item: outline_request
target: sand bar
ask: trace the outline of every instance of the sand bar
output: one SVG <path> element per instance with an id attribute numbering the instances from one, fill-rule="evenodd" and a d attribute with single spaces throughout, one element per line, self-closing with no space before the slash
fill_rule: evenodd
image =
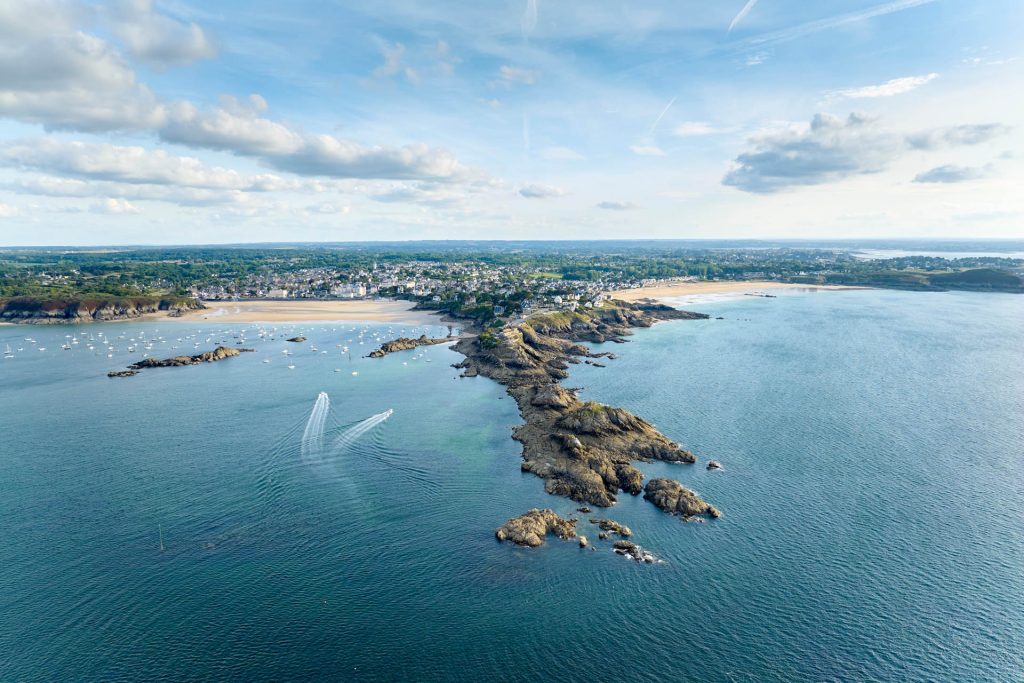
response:
<path id="1" fill-rule="evenodd" d="M 767 281 L 667 281 L 650 287 L 614 291 L 609 293 L 613 298 L 632 302 L 642 299 L 664 299 L 711 294 L 720 295 L 737 295 L 765 293 L 772 289 L 819 289 L 826 290 L 857 289 L 853 287 L 830 285 L 813 285 Z"/>
<path id="2" fill-rule="evenodd" d="M 414 303 L 406 300 L 276 300 L 210 301 L 204 302 L 208 308 L 189 312 L 180 317 L 163 319 L 193 322 L 200 320 L 224 322 L 267 322 L 343 321 L 382 322 L 412 324 L 442 324 L 439 316 L 428 311 L 412 310 Z"/>

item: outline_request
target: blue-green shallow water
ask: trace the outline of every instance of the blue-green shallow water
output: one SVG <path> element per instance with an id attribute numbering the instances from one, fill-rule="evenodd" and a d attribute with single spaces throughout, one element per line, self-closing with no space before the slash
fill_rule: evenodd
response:
<path id="1" fill-rule="evenodd" d="M 692 306 L 727 319 L 663 324 L 639 332 L 604 369 L 575 365 L 568 384 L 585 387 L 584 396 L 632 409 L 725 470 L 707 473 L 702 466 L 644 465 L 647 475 L 668 473 L 694 488 L 726 514 L 713 524 L 685 524 L 628 495 L 610 512 L 666 563 L 650 567 L 556 541 L 533 551 L 497 544 L 492 530 L 509 516 L 539 505 L 570 513 L 573 503 L 543 494 L 542 481 L 519 472 L 519 446 L 508 437 L 519 416 L 501 388 L 483 378 L 455 380 L 457 355 L 441 346 L 373 361 L 355 358 L 373 347 L 369 336 L 348 361 L 334 345 L 354 336 L 349 325 L 297 325 L 327 356 L 293 345 L 295 370 L 287 370 L 281 340 L 246 342 L 259 351 L 209 366 L 149 370 L 131 379 L 106 379 L 105 372 L 129 361 L 59 348 L 66 334 L 152 330 L 169 339 L 201 329 L 253 330 L 253 326 L 173 323 L 0 328 L 0 344 L 27 348 L 0 366 L 0 680 L 278 680 L 1009 681 L 1024 680 L 1024 360 L 1024 300 L 1014 296 L 851 291 L 721 301 Z M 319 390 L 331 394 L 326 445 L 352 425 L 390 407 L 395 414 L 344 447 L 304 458 L 298 442 Z"/>

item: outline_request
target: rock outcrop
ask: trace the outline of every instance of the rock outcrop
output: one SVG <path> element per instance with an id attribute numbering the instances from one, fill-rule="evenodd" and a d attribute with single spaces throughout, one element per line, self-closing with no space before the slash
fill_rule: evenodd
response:
<path id="1" fill-rule="evenodd" d="M 598 526 L 602 531 L 615 533 L 624 538 L 628 537 L 632 535 L 632 530 L 628 527 L 610 519 L 590 519 L 590 523 Z"/>
<path id="2" fill-rule="evenodd" d="M 601 307 L 584 311 L 537 315 L 519 324 L 481 333 L 478 337 L 461 339 L 453 348 L 466 357 L 457 367 L 464 370 L 464 376 L 482 375 L 503 384 L 516 401 L 524 423 L 513 428 L 513 438 L 523 444 L 521 469 L 544 479 L 546 492 L 604 508 L 613 505 L 622 491 L 636 496 L 643 491 L 643 475 L 632 463 L 636 461 L 696 462 L 695 456 L 663 435 L 653 425 L 623 409 L 577 399 L 577 390 L 560 386 L 559 381 L 567 377 L 568 364 L 581 358 L 614 357 L 613 353 L 593 353 L 579 341 L 624 342 L 633 327 L 647 327 L 658 321 L 708 318 L 703 314 L 691 313 L 654 303 L 629 303 L 616 301 Z"/>
<path id="3" fill-rule="evenodd" d="M 378 348 L 368 354 L 369 358 L 381 358 L 388 354 L 400 351 L 408 350 L 423 346 L 440 344 L 454 341 L 454 338 L 447 337 L 439 338 L 430 338 L 425 335 L 416 338 L 400 337 L 384 343 Z"/>
<path id="4" fill-rule="evenodd" d="M 306 337 L 300 335 L 286 340 L 287 342 L 298 343 L 304 342 L 306 341 Z"/>
<path id="5" fill-rule="evenodd" d="M 687 518 L 705 515 L 712 518 L 718 518 L 721 514 L 719 510 L 703 500 L 695 493 L 673 479 L 659 478 L 650 480 L 645 487 L 644 498 L 664 511 Z"/>
<path id="6" fill-rule="evenodd" d="M 629 541 L 621 540 L 613 542 L 613 551 L 617 554 L 634 560 L 638 562 L 650 563 L 654 563 L 655 559 L 653 555 L 645 550 L 640 546 Z"/>
<path id="7" fill-rule="evenodd" d="M 178 316 L 187 311 L 207 308 L 202 302 L 194 298 L 169 296 L 163 297 L 153 296 L 122 297 L 118 296 L 86 296 L 82 297 L 45 299 L 34 297 L 17 297 L 0 301 L 0 320 L 7 322 L 28 323 L 74 323 L 123 320 L 137 318 L 144 315 L 165 311 L 171 316 Z"/>
<path id="8" fill-rule="evenodd" d="M 111 371 L 107 373 L 107 376 L 111 378 L 125 377 L 129 377 L 137 375 L 139 373 L 135 370 L 123 370 L 119 371 Z"/>
<path id="9" fill-rule="evenodd" d="M 552 534 L 561 539 L 566 540 L 576 537 L 575 527 L 578 520 L 561 518 L 550 509 L 539 509 L 535 508 L 517 517 L 512 518 L 496 530 L 495 535 L 499 541 L 510 541 L 518 545 L 533 547 L 542 545 L 546 536 Z"/>
<path id="10" fill-rule="evenodd" d="M 146 358 L 127 367 L 133 370 L 160 367 L 172 367 L 193 365 L 214 362 L 239 355 L 243 352 L 252 352 L 254 349 L 237 348 L 221 346 L 212 351 L 190 356 L 179 356 L 163 359 Z"/>

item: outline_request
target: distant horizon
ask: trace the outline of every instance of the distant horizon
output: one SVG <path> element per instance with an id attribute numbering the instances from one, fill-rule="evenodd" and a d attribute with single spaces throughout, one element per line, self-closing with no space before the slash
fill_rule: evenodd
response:
<path id="1" fill-rule="evenodd" d="M 188 248 L 304 247 L 400 245 L 505 245 L 528 244 L 540 245 L 605 244 L 717 244 L 726 247 L 741 247 L 745 245 L 788 245 L 826 248 L 830 245 L 855 246 L 883 245 L 888 246 L 941 246 L 950 251 L 971 251 L 962 247 L 990 245 L 1024 251 L 1024 238 L 971 238 L 946 236 L 933 238 L 922 237 L 848 238 L 823 237 L 819 238 L 766 237 L 758 238 L 605 238 L 583 239 L 445 239 L 298 241 L 182 243 L 124 243 L 0 245 L 0 250 L 107 249 Z"/>

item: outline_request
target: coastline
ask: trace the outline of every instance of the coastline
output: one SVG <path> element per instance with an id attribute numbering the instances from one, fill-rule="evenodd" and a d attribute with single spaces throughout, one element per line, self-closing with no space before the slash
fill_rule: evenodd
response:
<path id="1" fill-rule="evenodd" d="M 415 303 L 403 300 L 378 299 L 374 300 L 293 300 L 203 301 L 206 308 L 187 312 L 180 316 L 172 317 L 157 314 L 143 317 L 149 320 L 165 320 L 175 322 L 194 322 L 204 320 L 214 322 L 247 323 L 251 322 L 272 323 L 305 322 L 382 322 L 408 324 L 442 324 L 436 312 L 414 309 Z"/>
<path id="2" fill-rule="evenodd" d="M 606 293 L 618 300 L 634 302 L 644 299 L 651 299 L 661 301 L 689 296 L 717 295 L 741 296 L 762 294 L 767 290 L 839 290 L 864 289 L 859 287 L 840 285 L 814 285 L 768 281 L 677 281 L 661 283 L 650 287 L 610 291 Z"/>

